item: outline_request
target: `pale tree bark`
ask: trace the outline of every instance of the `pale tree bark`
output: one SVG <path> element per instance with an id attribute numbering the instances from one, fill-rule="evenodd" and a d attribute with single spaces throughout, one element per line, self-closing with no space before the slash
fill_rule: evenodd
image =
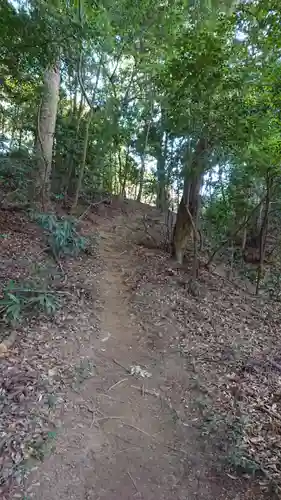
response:
<path id="1" fill-rule="evenodd" d="M 35 181 L 35 201 L 40 203 L 42 210 L 45 210 L 49 203 L 50 197 L 50 186 L 52 166 L 53 145 L 56 122 L 59 97 L 60 81 L 60 77 L 59 64 L 55 65 L 46 69 L 44 76 L 43 90 L 38 115 L 38 124 L 36 144 L 35 145 L 37 161 L 37 173 Z"/>

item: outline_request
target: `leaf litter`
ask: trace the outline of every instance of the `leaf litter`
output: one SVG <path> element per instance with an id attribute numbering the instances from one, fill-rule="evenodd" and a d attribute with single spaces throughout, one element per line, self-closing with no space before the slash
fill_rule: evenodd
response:
<path id="1" fill-rule="evenodd" d="M 143 339 L 150 347 L 167 353 L 176 351 L 186 359 L 187 370 L 191 372 L 194 386 L 184 388 L 187 396 L 178 401 L 182 423 L 188 426 L 189 410 L 196 393 L 202 393 L 200 412 L 194 413 L 194 422 L 202 427 L 202 434 L 210 436 L 212 422 L 216 437 L 226 442 L 236 424 L 240 457 L 237 463 L 244 474 L 250 476 L 244 464 L 251 464 L 261 475 L 257 476 L 262 489 L 271 484 L 279 496 L 281 485 L 281 346 L 279 338 L 280 308 L 279 304 L 252 297 L 214 273 L 201 269 L 198 283 L 199 294 L 195 297 L 189 293 L 190 268 L 177 269 L 165 252 L 132 245 L 130 252 L 135 266 L 133 271 L 124 270 L 124 280 L 133 292 L 131 301 L 135 316 L 139 318 L 146 334 Z M 43 458 L 45 444 L 56 434 L 53 420 L 53 406 L 62 405 L 65 385 L 75 378 L 70 356 L 67 364 L 62 360 L 59 347 L 67 329 L 68 334 L 76 334 L 73 318 L 79 316 L 81 329 L 89 327 L 87 301 L 91 296 L 95 274 L 83 258 L 75 262 L 70 259 L 66 269 L 76 277 L 62 287 L 68 291 L 63 308 L 52 321 L 44 317 L 34 320 L 18 332 L 18 345 L 0 360 L 0 491 L 3 499 L 8 499 L 22 482 L 32 458 Z M 40 232 L 29 227 L 23 216 L 16 215 L 12 222 L 5 219 L 7 237 L 1 247 L 1 255 L 9 264 L 1 276 L 3 286 L 16 272 L 19 277 L 28 275 L 27 265 L 44 258 Z M 9 229 L 15 222 L 20 228 L 20 234 Z M 218 453 L 230 451 L 218 442 Z M 229 477 L 237 479 L 232 467 L 229 471 Z M 34 234 L 32 245 L 29 234 L 31 229 Z M 176 381 L 172 382 L 177 390 Z"/>
<path id="2" fill-rule="evenodd" d="M 132 304 L 146 331 L 146 340 L 152 349 L 161 349 L 166 353 L 176 350 L 187 359 L 187 367 L 193 374 L 197 394 L 202 394 L 198 423 L 203 435 L 207 436 L 225 463 L 231 477 L 236 478 L 235 473 L 241 472 L 246 478 L 255 474 L 262 491 L 271 488 L 281 499 L 281 346 L 279 329 L 280 321 L 280 304 L 254 297 L 213 272 L 202 268 L 198 282 L 199 296 L 195 297 L 189 293 L 189 283 L 191 271 L 187 263 L 183 269 L 177 268 L 166 253 L 140 246 L 135 248 L 133 258 L 138 265 L 126 280 L 133 292 Z M 190 393 L 182 403 L 190 408 Z"/>
<path id="3" fill-rule="evenodd" d="M 51 318 L 42 314 L 36 318 L 30 317 L 16 328 L 9 327 L 4 323 L 0 324 L 0 342 L 13 332 L 16 337 L 16 344 L 1 353 L 0 366 L 0 499 L 21 498 L 26 475 L 37 466 L 38 460 L 42 460 L 51 452 L 56 433 L 55 413 L 64 405 L 65 388 L 71 384 L 75 385 L 77 378 L 77 368 L 71 364 L 72 358 L 70 352 L 63 358 L 60 345 L 67 342 L 66 333 L 77 335 L 76 319 L 79 318 L 79 329 L 87 328 L 89 335 L 95 327 L 95 320 L 91 319 L 91 329 L 89 327 L 87 303 L 92 296 L 96 273 L 94 264 L 87 265 L 85 261 L 91 261 L 85 256 L 77 260 L 69 259 L 64 264 L 68 277 L 67 284 L 63 281 L 54 264 L 46 255 L 41 230 L 31 223 L 24 214 L 0 212 L 2 231 L 6 236 L 1 243 L 1 284 L 2 290 L 9 280 L 14 279 L 22 280 L 34 275 L 34 266 L 42 265 L 46 274 L 52 279 L 54 288 L 60 295 L 62 308 Z M 85 355 L 85 362 L 91 363 Z"/>

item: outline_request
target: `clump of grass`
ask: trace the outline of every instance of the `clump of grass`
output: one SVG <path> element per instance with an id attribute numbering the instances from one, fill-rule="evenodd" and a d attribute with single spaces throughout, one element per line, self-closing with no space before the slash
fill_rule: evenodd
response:
<path id="1" fill-rule="evenodd" d="M 245 434 L 244 430 L 247 425 L 247 418 L 242 416 L 236 416 L 232 414 L 228 414 L 224 415 L 218 412 L 210 411 L 210 402 L 204 405 L 204 422 L 201 429 L 202 436 L 207 436 L 219 453 L 221 458 L 221 464 L 225 465 L 236 472 L 236 473 L 254 475 L 261 472 L 261 467 L 248 453 L 245 444 L 244 438 Z"/>
<path id="2" fill-rule="evenodd" d="M 95 366 L 91 360 L 85 359 L 86 360 L 81 360 L 79 365 L 75 367 L 75 379 L 76 383 L 80 384 L 82 383 L 93 376 L 95 370 Z"/>
<path id="3" fill-rule="evenodd" d="M 56 259 L 66 255 L 72 255 L 76 256 L 87 248 L 87 239 L 80 235 L 77 230 L 77 220 L 71 217 L 59 217 L 53 214 L 45 213 L 30 212 L 31 218 L 43 228 L 47 236 L 47 243 L 53 255 Z"/>
<path id="4" fill-rule="evenodd" d="M 57 296 L 47 288 L 39 288 L 35 282 L 30 280 L 26 282 L 15 283 L 12 279 L 3 290 L 3 296 L 0 300 L 0 318 L 9 324 L 15 324 L 20 323 L 29 313 L 36 314 L 42 312 L 52 316 L 59 307 L 59 302 Z"/>

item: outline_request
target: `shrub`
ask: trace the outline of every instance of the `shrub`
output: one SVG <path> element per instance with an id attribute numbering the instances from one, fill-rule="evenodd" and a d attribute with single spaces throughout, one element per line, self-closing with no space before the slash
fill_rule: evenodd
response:
<path id="1" fill-rule="evenodd" d="M 77 221 L 70 217 L 59 218 L 55 215 L 46 213 L 33 213 L 32 216 L 35 221 L 47 232 L 47 243 L 55 258 L 59 258 L 63 255 L 77 255 L 80 251 L 85 251 L 87 244 L 87 239 L 78 234 L 76 229 L 77 225 Z"/>
<path id="2" fill-rule="evenodd" d="M 28 192 L 29 187 L 32 180 L 33 165 L 31 160 L 28 155 L 25 151 L 19 151 L 8 155 L 0 154 L 0 184 L 2 189 L 6 192 L 13 192 L 17 191 L 17 197 L 26 197 Z"/>
<path id="3" fill-rule="evenodd" d="M 279 302 L 281 301 L 281 276 L 280 267 L 278 270 L 277 266 L 272 266 L 269 273 L 264 281 L 264 287 L 267 292 L 272 300 Z"/>
<path id="4" fill-rule="evenodd" d="M 23 319 L 25 315 L 31 312 L 37 314 L 41 312 L 47 313 L 49 315 L 53 314 L 58 309 L 59 303 L 57 297 L 47 289 L 38 289 L 33 282 L 17 284 L 13 281 L 10 281 L 3 291 L 3 297 L 0 301 L 0 317 L 8 323 L 13 324 L 18 323 Z"/>

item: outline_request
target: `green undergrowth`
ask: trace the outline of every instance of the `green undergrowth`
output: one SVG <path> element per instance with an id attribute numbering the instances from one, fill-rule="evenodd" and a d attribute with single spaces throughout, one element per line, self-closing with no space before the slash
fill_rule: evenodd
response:
<path id="1" fill-rule="evenodd" d="M 53 315 L 59 307 L 60 303 L 57 295 L 53 291 L 46 287 L 38 286 L 39 284 L 30 279 L 25 281 L 17 282 L 11 280 L 4 288 L 2 294 L 4 295 L 0 301 L 0 318 L 9 324 L 14 325 L 21 322 L 27 317 L 31 315 L 36 315 L 40 313 L 44 313 L 48 315 Z"/>
<path id="2" fill-rule="evenodd" d="M 71 217 L 60 217 L 56 215 L 47 213 L 30 212 L 31 218 L 45 231 L 48 246 L 50 250 L 55 258 L 60 258 L 67 255 L 76 256 L 81 252 L 86 250 L 87 246 L 87 239 L 79 234 L 77 229 L 78 223 L 76 219 Z"/>

